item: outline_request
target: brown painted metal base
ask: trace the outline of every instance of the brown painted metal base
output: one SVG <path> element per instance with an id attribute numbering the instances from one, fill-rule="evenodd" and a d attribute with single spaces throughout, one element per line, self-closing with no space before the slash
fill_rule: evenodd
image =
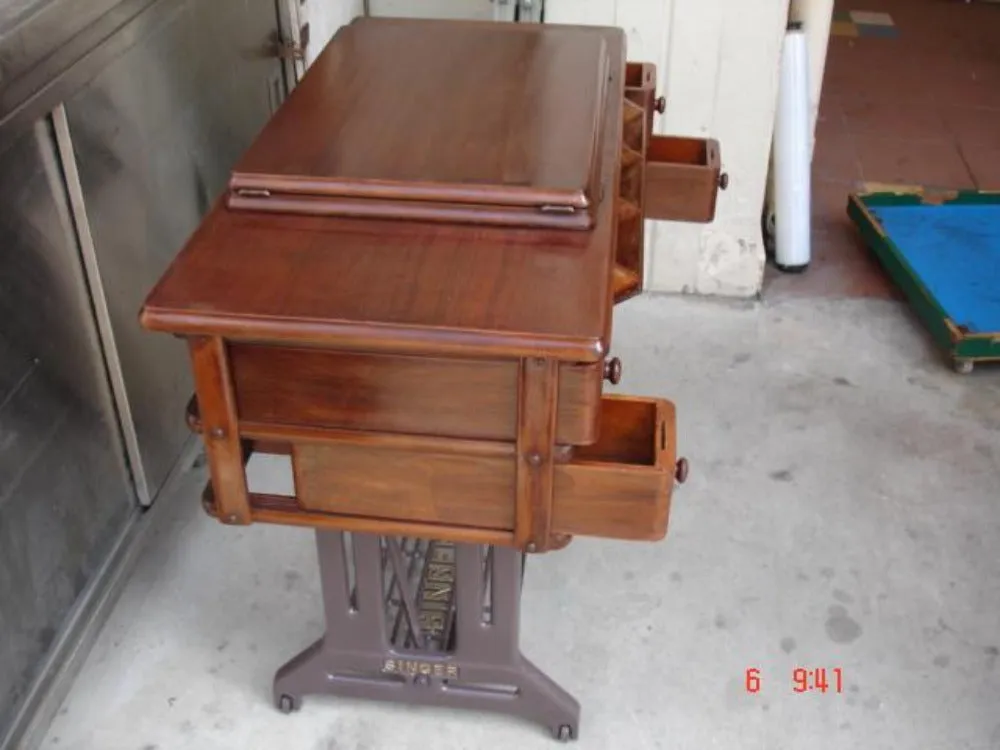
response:
<path id="1" fill-rule="evenodd" d="M 520 654 L 518 639 L 524 555 L 513 548 L 485 546 L 331 531 L 316 531 L 327 629 L 326 635 L 277 671 L 273 688 L 276 705 L 286 713 L 298 709 L 305 694 L 322 694 L 414 704 L 499 711 L 545 724 L 557 739 L 568 740 L 577 737 L 580 709 L 576 700 Z"/>

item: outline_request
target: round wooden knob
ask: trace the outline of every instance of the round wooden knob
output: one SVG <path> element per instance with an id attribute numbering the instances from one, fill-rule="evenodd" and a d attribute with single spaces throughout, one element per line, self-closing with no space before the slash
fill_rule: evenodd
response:
<path id="1" fill-rule="evenodd" d="M 722 173 L 719 178 L 719 186 L 721 190 L 726 190 L 729 185 L 729 177 L 728 173 Z"/>
<path id="2" fill-rule="evenodd" d="M 685 458 L 681 458 L 676 462 L 675 473 L 675 479 L 678 484 L 684 484 L 688 478 L 689 470 L 689 461 Z"/>
<path id="3" fill-rule="evenodd" d="M 654 104 L 654 109 L 657 113 L 664 114 L 666 106 L 666 101 L 664 96 L 660 96 L 655 99 Z"/>
<path id="4" fill-rule="evenodd" d="M 615 357 L 605 362 L 604 369 L 604 378 L 613 385 L 617 385 L 620 382 L 622 374 L 622 365 L 619 358 Z"/>

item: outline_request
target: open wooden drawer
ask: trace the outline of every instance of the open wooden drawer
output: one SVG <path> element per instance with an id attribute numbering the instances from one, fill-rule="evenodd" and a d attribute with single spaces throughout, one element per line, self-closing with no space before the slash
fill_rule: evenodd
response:
<path id="1" fill-rule="evenodd" d="M 492 443 L 340 431 L 318 430 L 296 435 L 290 445 L 296 497 L 250 495 L 253 520 L 388 534 L 402 534 L 485 543 L 510 544 L 514 538 L 517 459 L 513 443 Z M 563 453 L 554 468 L 551 533 L 565 537 L 583 535 L 632 540 L 658 540 L 665 536 L 676 465 L 674 406 L 669 401 L 605 395 L 601 405 L 601 438 L 593 445 Z M 268 435 L 255 435 L 258 450 L 285 452 L 280 441 L 267 444 Z M 214 513 L 209 490 L 205 508 Z"/>
<path id="2" fill-rule="evenodd" d="M 644 214 L 647 219 L 669 220 L 691 222 L 711 222 L 714 218 L 718 190 L 727 186 L 728 178 L 721 173 L 721 161 L 719 144 L 717 140 L 667 136 L 653 136 L 647 144 L 645 170 Z"/>
<path id="3" fill-rule="evenodd" d="M 575 449 L 572 461 L 555 466 L 552 528 L 560 533 L 634 540 L 657 540 L 665 537 L 677 462 L 675 441 L 676 425 L 674 404 L 665 400 L 608 395 L 602 398 L 601 434 L 597 444 Z"/>

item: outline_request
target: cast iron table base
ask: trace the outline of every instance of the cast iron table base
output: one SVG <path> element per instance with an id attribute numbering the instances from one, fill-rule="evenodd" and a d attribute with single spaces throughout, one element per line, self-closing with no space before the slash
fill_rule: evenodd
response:
<path id="1" fill-rule="evenodd" d="M 303 695 L 321 694 L 425 705 L 499 711 L 545 724 L 556 738 L 569 741 L 578 735 L 580 704 L 521 654 L 519 646 L 519 614 L 524 555 L 517 549 L 331 531 L 316 531 L 327 631 L 323 637 L 277 671 L 274 683 L 275 703 L 284 713 L 299 709 Z"/>

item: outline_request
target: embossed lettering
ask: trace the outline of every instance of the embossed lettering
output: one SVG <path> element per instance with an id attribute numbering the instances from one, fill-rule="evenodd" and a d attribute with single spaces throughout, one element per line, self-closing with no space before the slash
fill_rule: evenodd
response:
<path id="1" fill-rule="evenodd" d="M 435 546 L 431 556 L 431 562 L 450 564 L 454 564 L 455 560 L 455 548 L 451 545 L 446 545 L 439 542 Z"/>
<path id="2" fill-rule="evenodd" d="M 444 629 L 446 622 L 446 618 L 444 612 L 421 612 L 418 619 L 422 630 L 431 634 L 440 634 Z"/>
<path id="3" fill-rule="evenodd" d="M 445 679 L 458 679 L 460 672 L 458 665 L 438 662 L 396 659 L 386 659 L 383 664 L 382 671 L 389 674 L 396 674 L 413 677 L 418 676 L 430 676 Z"/>
<path id="4" fill-rule="evenodd" d="M 455 570 L 454 566 L 437 563 L 432 563 L 427 566 L 426 577 L 427 582 L 445 582 L 450 584 L 455 582 Z"/>
<path id="5" fill-rule="evenodd" d="M 425 592 L 425 601 L 429 602 L 436 601 L 446 601 L 450 600 L 452 592 L 452 587 L 449 585 L 439 588 L 428 588 Z"/>

